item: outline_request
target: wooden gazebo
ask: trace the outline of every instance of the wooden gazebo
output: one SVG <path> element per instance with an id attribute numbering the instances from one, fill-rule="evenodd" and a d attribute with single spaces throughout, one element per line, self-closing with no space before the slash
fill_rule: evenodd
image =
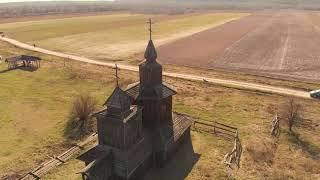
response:
<path id="1" fill-rule="evenodd" d="M 20 56 L 16 56 L 7 58 L 5 61 L 7 64 L 8 62 L 8 69 L 14 69 L 20 67 L 28 67 L 37 69 L 40 68 L 40 64 L 41 58 L 35 56 L 21 55 Z"/>

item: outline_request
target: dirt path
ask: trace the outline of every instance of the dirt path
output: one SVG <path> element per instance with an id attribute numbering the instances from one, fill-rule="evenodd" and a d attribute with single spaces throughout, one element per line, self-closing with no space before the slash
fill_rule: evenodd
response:
<path id="1" fill-rule="evenodd" d="M 280 94 L 305 98 L 310 98 L 309 94 L 308 92 L 291 89 L 266 85 L 231 80 L 203 77 L 205 76 L 199 76 L 184 74 L 168 72 L 162 73 L 166 76 L 171 77 L 189 80 L 199 81 L 201 82 L 205 81 L 209 83 L 218 84 L 226 86 L 234 87 L 259 91 L 264 92 Z M 110 67 L 116 66 L 112 63 L 103 62 L 94 60 L 88 58 L 56 52 L 41 48 L 37 47 L 35 48 L 31 45 L 26 44 L 13 39 L 2 37 L 0 40 L 7 42 L 21 48 L 42 53 L 60 57 L 74 60 L 87 63 L 105 66 Z M 118 67 L 125 70 L 133 71 L 138 72 L 138 67 L 136 66 L 127 65 L 119 64 Z"/>

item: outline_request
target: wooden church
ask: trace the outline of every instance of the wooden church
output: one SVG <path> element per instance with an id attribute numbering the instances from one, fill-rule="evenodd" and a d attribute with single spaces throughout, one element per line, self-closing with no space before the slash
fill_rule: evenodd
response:
<path id="1" fill-rule="evenodd" d="M 156 168 L 163 167 L 168 159 L 171 157 L 185 140 L 190 138 L 190 128 L 192 123 L 192 119 L 172 112 L 172 96 L 176 94 L 176 90 L 162 81 L 162 67 L 157 61 L 157 53 L 150 35 L 150 39 L 145 52 L 145 61 L 139 67 L 140 81 L 128 86 L 127 90 L 123 90 L 117 85 L 112 94 L 105 103 L 105 109 L 96 114 L 98 134 L 98 145 L 77 158 L 85 162 L 86 167 L 81 172 L 83 180 L 107 180 L 111 179 L 122 180 L 143 179 L 144 174 L 151 168 Z"/>

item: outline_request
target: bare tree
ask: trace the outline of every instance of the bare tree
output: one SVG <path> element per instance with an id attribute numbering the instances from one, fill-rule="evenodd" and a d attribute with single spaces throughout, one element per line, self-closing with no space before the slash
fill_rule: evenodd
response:
<path id="1" fill-rule="evenodd" d="M 277 112 L 273 120 L 272 121 L 271 136 L 275 137 L 279 137 L 280 135 L 280 118 L 278 118 L 278 114 Z"/>
<path id="2" fill-rule="evenodd" d="M 235 164 L 239 170 L 240 166 L 240 162 L 242 153 L 242 146 L 239 137 L 238 132 L 237 130 L 235 137 L 234 146 L 231 152 L 226 154 L 224 158 L 224 161 L 227 166 L 228 167 L 232 169 L 232 164 Z"/>
<path id="3" fill-rule="evenodd" d="M 71 118 L 77 122 L 79 126 L 81 134 L 82 136 L 87 130 L 87 126 L 89 123 L 90 118 L 91 120 L 91 115 L 93 114 L 96 109 L 97 102 L 95 98 L 91 96 L 87 93 L 82 93 L 75 99 L 71 112 Z"/>
<path id="4" fill-rule="evenodd" d="M 281 110 L 281 118 L 283 118 L 288 124 L 289 131 L 292 132 L 292 128 L 300 119 L 301 121 L 302 108 L 303 107 L 294 100 L 295 99 L 290 99 L 289 101 L 282 105 Z"/>

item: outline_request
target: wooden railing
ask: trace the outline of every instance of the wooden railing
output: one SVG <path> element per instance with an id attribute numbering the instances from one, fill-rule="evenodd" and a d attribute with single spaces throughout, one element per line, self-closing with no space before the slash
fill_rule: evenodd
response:
<path id="1" fill-rule="evenodd" d="M 231 141 L 234 141 L 234 146 L 232 150 L 224 156 L 224 162 L 231 170 L 235 165 L 239 170 L 240 166 L 240 161 L 242 153 L 242 146 L 239 137 L 239 133 L 237 128 L 217 122 L 206 122 L 194 121 L 194 125 L 193 126 L 194 130 L 202 132 L 206 132 L 215 135 L 224 137 Z"/>
<path id="2" fill-rule="evenodd" d="M 208 122 L 194 121 L 193 128 L 194 130 L 199 131 L 200 131 L 216 135 L 221 136 L 232 139 L 236 138 L 236 136 L 238 129 L 234 127 L 217 122 Z"/>

